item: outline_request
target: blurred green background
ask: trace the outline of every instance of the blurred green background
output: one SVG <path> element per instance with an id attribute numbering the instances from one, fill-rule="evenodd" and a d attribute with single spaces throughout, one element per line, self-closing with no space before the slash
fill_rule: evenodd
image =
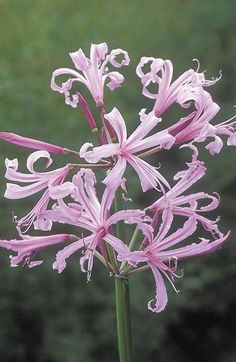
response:
<path id="1" fill-rule="evenodd" d="M 49 84 L 52 71 L 59 67 L 72 66 L 68 53 L 82 47 L 87 54 L 90 44 L 106 41 L 111 49 L 119 47 L 128 50 L 132 62 L 128 69 L 121 69 L 126 78 L 123 87 L 112 93 L 106 92 L 106 101 L 110 108 L 117 106 L 125 117 L 131 130 L 141 108 L 148 107 L 151 103 L 142 96 L 140 83 L 135 74 L 135 68 L 142 55 L 172 59 L 175 69 L 175 76 L 195 65 L 191 58 L 199 58 L 202 69 L 207 69 L 208 77 L 217 76 L 220 69 L 223 73 L 222 80 L 209 90 L 223 109 L 215 120 L 222 121 L 232 116 L 235 102 L 235 1 L 153 0 L 119 0 L 84 1 L 74 0 L 0 0 L 0 100 L 0 129 L 41 139 L 67 147 L 78 148 L 89 138 L 88 128 L 81 111 L 64 105 L 63 96 L 50 90 Z M 208 173 L 198 186 L 199 190 L 219 192 L 223 200 L 217 214 L 222 214 L 221 223 L 223 231 L 232 230 L 230 241 L 224 248 L 214 255 L 184 263 L 185 277 L 177 281 L 177 286 L 182 292 L 177 294 L 169 287 L 169 304 L 162 314 L 156 315 L 147 311 L 147 301 L 153 298 L 155 287 L 150 273 L 134 276 L 131 281 L 131 294 L 135 355 L 136 361 L 183 362 L 232 362 L 236 360 L 236 290 L 235 286 L 236 266 L 236 227 L 235 150 L 229 147 L 213 158 L 203 149 L 201 155 L 208 167 Z M 85 275 L 80 272 L 78 255 L 71 258 L 65 271 L 59 276 L 51 267 L 56 250 L 45 251 L 46 262 L 40 267 L 30 270 L 22 268 L 10 269 L 9 264 L 9 253 L 1 249 L 0 258 L 0 360 L 4 362 L 73 362 L 118 361 L 114 309 L 113 280 L 101 266 L 96 263 L 91 284 L 86 284 Z M 12 211 L 20 216 L 29 211 L 35 200 L 29 199 L 12 201 L 2 198 L 5 190 L 4 169 L 4 159 L 18 157 L 23 168 L 28 152 L 2 142 L 0 146 L 0 165 L 1 180 L 0 219 L 1 239 L 17 237 L 12 221 Z M 176 149 L 161 157 L 164 174 L 170 174 L 184 166 L 187 154 Z M 139 205 L 143 200 L 134 177 L 131 187 L 133 194 Z M 55 165 L 67 162 L 56 157 Z M 176 119 L 176 113 L 171 113 L 171 120 Z"/>

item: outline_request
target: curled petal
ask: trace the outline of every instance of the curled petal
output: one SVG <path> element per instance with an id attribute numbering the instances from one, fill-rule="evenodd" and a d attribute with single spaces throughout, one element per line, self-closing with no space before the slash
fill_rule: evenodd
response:
<path id="1" fill-rule="evenodd" d="M 166 306 L 168 300 L 167 293 L 164 281 L 162 276 L 160 272 L 156 267 L 151 264 L 150 265 L 151 269 L 153 274 L 156 285 L 156 295 L 155 302 L 154 306 L 152 306 L 153 300 L 149 301 L 148 305 L 148 309 L 153 312 L 158 313 L 162 311 Z"/>
<path id="2" fill-rule="evenodd" d="M 219 136 L 215 136 L 215 140 L 214 141 L 209 143 L 206 147 L 206 148 L 210 153 L 212 155 L 220 153 L 221 150 L 223 146 L 223 142 Z"/>
<path id="3" fill-rule="evenodd" d="M 91 61 L 87 58 L 82 50 L 82 49 L 78 49 L 80 50 L 74 52 L 70 52 L 69 54 L 76 68 L 81 71 L 86 71 L 91 65 Z"/>
<path id="4" fill-rule="evenodd" d="M 234 133 L 232 133 L 229 137 L 227 141 L 227 145 L 230 146 L 236 146 L 236 134 Z"/>
<path id="5" fill-rule="evenodd" d="M 91 45 L 90 56 L 92 61 L 93 59 L 93 62 L 98 62 L 105 59 L 105 57 L 108 52 L 108 47 L 106 43 L 104 41 L 103 43 L 97 44 L 93 44 Z"/>
<path id="6" fill-rule="evenodd" d="M 86 143 L 81 147 L 80 152 L 80 157 L 85 159 L 88 162 L 92 163 L 96 163 L 101 159 L 110 157 L 119 153 L 119 145 L 117 144 L 106 144 L 101 146 L 95 147 L 91 150 L 87 150 L 92 147 L 94 145 L 90 143 Z"/>
<path id="7" fill-rule="evenodd" d="M 124 81 L 124 76 L 118 72 L 114 72 L 109 72 L 106 77 L 109 78 L 110 81 L 107 83 L 107 87 L 112 91 L 121 86 L 121 85 Z"/>
<path id="8" fill-rule="evenodd" d="M 69 195 L 74 191 L 75 191 L 75 186 L 73 183 L 69 182 L 62 183 L 64 184 L 54 186 L 50 185 L 49 188 L 49 193 L 50 197 L 54 200 L 61 198 L 64 198 Z"/>
<path id="9" fill-rule="evenodd" d="M 84 238 L 86 239 L 81 239 L 74 242 L 69 245 L 68 245 L 63 249 L 58 252 L 56 256 L 56 260 L 53 264 L 53 269 L 55 269 L 60 273 L 65 269 L 66 265 L 66 259 L 79 250 L 85 247 L 88 243 L 90 239 L 88 238 Z"/>
<path id="10" fill-rule="evenodd" d="M 27 167 L 29 171 L 33 174 L 38 174 L 38 172 L 34 170 L 34 163 L 41 158 L 45 158 L 48 160 L 45 167 L 48 168 L 52 163 L 53 162 L 51 158 L 49 153 L 46 151 L 35 151 L 28 157 L 27 162 Z"/>
<path id="11" fill-rule="evenodd" d="M 53 72 L 50 85 L 52 90 L 56 91 L 60 93 L 65 93 L 66 91 L 70 91 L 73 83 L 75 81 L 79 81 L 85 85 L 87 86 L 87 80 L 79 73 L 78 72 L 68 68 L 59 68 Z M 66 82 L 63 82 L 61 86 L 58 85 L 55 80 L 56 78 L 57 77 L 61 75 L 66 75 L 73 76 L 72 80 L 70 77 Z"/>
<path id="12" fill-rule="evenodd" d="M 119 68 L 125 65 L 128 65 L 130 61 L 130 60 L 129 56 L 127 52 L 121 49 L 113 49 L 108 57 L 109 62 L 114 66 L 114 67 Z M 119 62 L 117 59 L 118 54 L 120 57 L 121 54 L 125 57 Z"/>

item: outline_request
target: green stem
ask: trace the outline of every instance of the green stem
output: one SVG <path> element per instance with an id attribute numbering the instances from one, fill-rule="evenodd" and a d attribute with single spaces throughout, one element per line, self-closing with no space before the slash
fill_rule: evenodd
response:
<path id="1" fill-rule="evenodd" d="M 133 362 L 132 349 L 132 344 L 131 321 L 130 305 L 129 292 L 129 287 L 128 278 L 119 276 L 119 274 L 115 276 L 115 284 L 116 306 L 117 332 L 118 341 L 119 357 L 120 362 Z M 116 194 L 115 201 L 115 210 L 118 211 L 122 208 L 122 194 L 120 189 L 118 189 Z M 117 237 L 124 241 L 125 241 L 125 230 L 119 221 L 116 226 Z"/>
<path id="2" fill-rule="evenodd" d="M 129 289 L 128 279 L 117 276 L 115 278 L 116 309 L 117 327 L 118 344 L 119 354 L 119 358 L 120 362 L 133 362 L 132 349 L 132 342 L 131 327 L 130 312 Z"/>
<path id="3" fill-rule="evenodd" d="M 133 250 L 136 243 L 139 231 L 139 229 L 137 225 L 132 236 L 130 243 L 129 244 L 129 248 L 131 252 Z M 127 261 L 123 261 L 120 268 L 120 272 L 123 272 L 126 267 L 128 266 L 128 262 Z"/>

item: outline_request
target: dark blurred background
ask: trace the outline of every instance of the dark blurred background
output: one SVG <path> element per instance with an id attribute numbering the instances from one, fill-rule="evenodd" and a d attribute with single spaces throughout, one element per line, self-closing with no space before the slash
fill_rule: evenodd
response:
<path id="1" fill-rule="evenodd" d="M 195 66 L 191 58 L 199 58 L 202 69 L 207 69 L 208 78 L 218 76 L 220 68 L 223 73 L 222 80 L 209 90 L 222 109 L 215 121 L 222 121 L 232 116 L 235 102 L 235 17 L 236 9 L 234 0 L 221 1 L 169 0 L 118 0 L 87 1 L 71 0 L 0 0 L 0 100 L 0 129 L 78 149 L 89 137 L 88 128 L 81 111 L 66 106 L 61 95 L 50 90 L 49 84 L 52 71 L 59 67 L 72 66 L 68 53 L 81 47 L 88 54 L 90 44 L 106 41 L 111 49 L 120 47 L 128 51 L 131 58 L 129 69 L 121 69 L 126 76 L 124 86 L 113 93 L 106 92 L 106 101 L 110 108 L 117 105 L 132 130 L 139 110 L 151 104 L 142 96 L 140 83 L 135 74 L 135 68 L 142 55 L 172 59 L 176 76 L 188 68 Z M 207 176 L 198 184 L 198 190 L 221 193 L 222 201 L 217 215 L 221 214 L 222 231 L 233 230 L 230 239 L 223 249 L 213 255 L 193 260 L 184 264 L 185 276 L 176 283 L 181 292 L 177 294 L 169 287 L 169 303 L 164 312 L 156 315 L 147 311 L 147 301 L 153 298 L 155 289 L 152 277 L 149 273 L 138 275 L 131 279 L 131 296 L 134 342 L 136 361 L 185 362 L 232 362 L 236 360 L 236 290 L 235 286 L 236 266 L 236 229 L 235 148 L 225 148 L 219 156 L 210 157 L 203 147 L 200 158 L 206 161 L 208 168 Z M 9 268 L 9 253 L 1 249 L 0 258 L 0 360 L 4 362 L 73 362 L 118 361 L 114 309 L 113 281 L 99 263 L 95 265 L 92 282 L 87 285 L 85 275 L 80 272 L 78 254 L 70 259 L 64 272 L 59 276 L 51 267 L 56 250 L 49 250 L 44 253 L 46 261 L 38 269 Z M 12 210 L 19 216 L 27 214 L 37 198 L 13 201 L 2 198 L 5 190 L 4 169 L 4 159 L 18 157 L 23 168 L 29 152 L 0 142 L 0 171 L 1 175 L 0 226 L 2 239 L 17 237 L 12 220 Z M 176 149 L 161 156 L 163 171 L 167 176 L 184 167 L 188 154 Z M 136 202 L 140 205 L 143 199 L 135 177 L 131 189 Z M 66 161 L 55 156 L 55 165 L 62 165 Z M 174 121 L 177 117 L 175 113 L 170 114 L 170 119 Z"/>

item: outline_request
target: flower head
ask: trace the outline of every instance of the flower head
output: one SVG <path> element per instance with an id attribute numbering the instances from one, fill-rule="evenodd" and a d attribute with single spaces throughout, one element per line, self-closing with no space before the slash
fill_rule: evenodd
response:
<path id="1" fill-rule="evenodd" d="M 18 171 L 18 160 L 16 159 L 12 160 L 6 159 L 5 163 L 6 165 L 6 172 L 5 177 L 9 180 L 27 184 L 24 187 L 14 183 L 8 183 L 4 197 L 11 199 L 21 199 L 32 195 L 46 189 L 46 190 L 38 202 L 29 214 L 17 221 L 17 227 L 21 230 L 27 231 L 34 222 L 35 229 L 46 230 L 51 230 L 51 223 L 43 219 L 41 215 L 46 209 L 50 199 L 48 187 L 57 185 L 63 182 L 63 181 L 70 171 L 68 165 L 52 171 L 44 172 L 39 172 L 34 169 L 34 163 L 41 158 L 46 158 L 47 160 L 46 168 L 52 164 L 52 159 L 47 151 L 35 151 L 27 158 L 27 167 L 30 173 L 26 174 Z"/>
<path id="2" fill-rule="evenodd" d="M 229 235 L 229 233 L 217 239 L 212 241 L 202 238 L 199 243 L 193 243 L 186 246 L 175 247 L 180 243 L 190 236 L 196 231 L 197 225 L 197 219 L 193 216 L 189 217 L 183 226 L 183 227 L 172 233 L 170 231 L 173 221 L 173 215 L 171 209 L 167 207 L 162 214 L 162 222 L 155 237 L 143 250 L 135 251 L 130 251 L 125 254 L 121 254 L 118 256 L 119 260 L 125 261 L 134 266 L 138 266 L 140 263 L 149 266 L 153 274 L 156 286 L 156 296 L 154 306 L 152 305 L 153 299 L 148 304 L 148 309 L 153 312 L 161 312 L 166 306 L 168 300 L 167 293 L 163 276 L 167 278 L 176 291 L 174 284 L 174 279 L 179 276 L 176 274 L 177 264 L 178 261 L 187 259 L 201 255 L 206 255 L 218 249 L 222 246 Z"/>
<path id="3" fill-rule="evenodd" d="M 143 191 L 146 191 L 151 188 L 155 188 L 158 184 L 162 189 L 162 184 L 169 187 L 168 183 L 162 175 L 157 170 L 157 169 L 136 155 L 142 151 L 158 146 L 169 149 L 175 140 L 167 131 L 162 131 L 150 136 L 146 137 L 148 134 L 161 120 L 155 116 L 153 112 L 146 114 L 144 108 L 140 113 L 140 124 L 132 134 L 128 137 L 125 122 L 118 109 L 114 108 L 110 113 L 105 115 L 106 119 L 115 131 L 118 141 L 117 143 L 112 143 L 93 148 L 93 150 L 88 150 L 92 145 L 90 142 L 83 145 L 80 151 L 80 156 L 89 162 L 94 163 L 98 162 L 102 158 L 106 158 L 116 156 L 117 158 L 115 166 L 109 172 L 103 182 L 110 187 L 116 188 L 122 178 L 128 162 L 134 169 L 139 177 Z"/>
<path id="4" fill-rule="evenodd" d="M 49 220 L 67 223 L 85 229 L 90 232 L 90 235 L 82 238 L 59 252 L 55 263 L 54 268 L 61 272 L 66 265 L 65 261 L 71 254 L 80 249 L 84 249 L 84 254 L 81 258 L 81 267 L 83 271 L 87 271 L 88 279 L 90 279 L 93 265 L 94 254 L 96 250 L 103 252 L 104 248 L 104 242 L 108 243 L 118 254 L 129 250 L 123 241 L 112 234 L 112 225 L 122 220 L 128 223 L 137 223 L 141 229 L 144 221 L 145 213 L 140 210 L 124 210 L 111 214 L 110 209 L 115 196 L 116 189 L 106 187 L 100 203 L 97 197 L 95 187 L 96 179 L 92 170 L 82 169 L 73 177 L 71 184 L 70 182 L 50 188 L 50 195 L 53 199 L 57 200 L 57 204 L 51 210 L 44 212 L 44 217 Z M 70 195 L 74 201 L 67 204 L 63 199 Z M 87 268 L 84 266 L 87 262 Z"/>
<path id="5" fill-rule="evenodd" d="M 127 52 L 121 49 L 112 50 L 110 54 L 108 54 L 108 48 L 106 43 L 102 43 L 100 44 L 92 44 L 90 50 L 90 58 L 86 57 L 82 49 L 70 53 L 70 56 L 77 70 L 66 68 L 60 68 L 54 71 L 51 80 L 51 87 L 53 90 L 64 94 L 65 98 L 65 103 L 73 107 L 77 107 L 79 100 L 77 93 L 72 94 L 72 88 L 75 82 L 81 83 L 87 87 L 91 94 L 97 106 L 104 104 L 104 86 L 106 81 L 109 80 L 107 84 L 110 90 L 114 90 L 122 84 L 124 78 L 118 71 L 109 71 L 108 66 L 110 64 L 117 69 L 124 65 L 128 65 L 130 60 Z M 69 79 L 61 85 L 56 84 L 56 78 L 61 75 L 69 75 Z M 117 56 L 121 54 L 123 55 L 123 60 L 119 61 L 117 60 Z"/>

